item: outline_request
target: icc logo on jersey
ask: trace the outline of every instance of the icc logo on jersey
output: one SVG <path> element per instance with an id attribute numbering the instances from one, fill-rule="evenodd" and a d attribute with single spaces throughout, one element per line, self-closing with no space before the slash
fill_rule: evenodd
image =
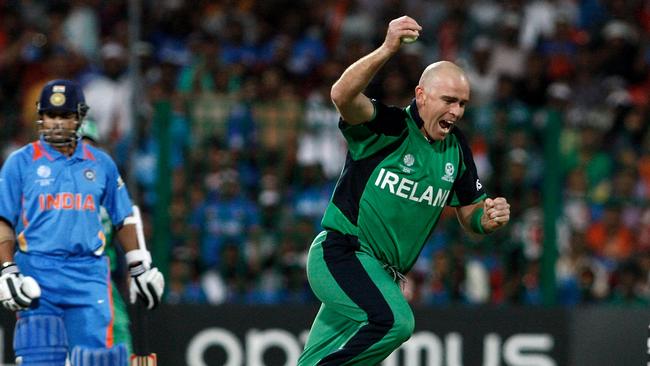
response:
<path id="1" fill-rule="evenodd" d="M 414 163 L 415 159 L 413 155 L 411 154 L 407 154 L 403 157 L 403 161 L 406 166 L 411 167 Z"/>
<path id="2" fill-rule="evenodd" d="M 410 174 L 413 172 L 412 166 L 413 166 L 415 162 L 415 158 L 412 154 L 408 153 L 403 156 L 402 163 L 403 161 L 404 165 L 401 164 L 399 165 L 403 173 Z"/>
<path id="3" fill-rule="evenodd" d="M 48 166 L 42 165 L 40 165 L 37 169 L 37 175 L 42 178 L 48 178 L 51 174 L 51 170 Z"/>
<path id="4" fill-rule="evenodd" d="M 40 178 L 35 180 L 35 183 L 39 184 L 41 186 L 47 186 L 54 180 L 53 178 L 49 178 L 51 175 L 51 168 L 45 165 L 41 165 L 37 168 L 36 173 Z"/>

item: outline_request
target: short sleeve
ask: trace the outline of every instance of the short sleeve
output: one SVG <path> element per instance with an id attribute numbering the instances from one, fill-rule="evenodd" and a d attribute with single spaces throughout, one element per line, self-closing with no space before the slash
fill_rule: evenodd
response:
<path id="1" fill-rule="evenodd" d="M 0 217 L 6 221 L 14 227 L 16 226 L 20 213 L 21 208 L 22 186 L 21 164 L 20 162 L 21 158 L 19 154 L 13 152 L 4 163 L 0 172 Z"/>
<path id="2" fill-rule="evenodd" d="M 358 125 L 350 125 L 341 118 L 339 122 L 339 126 L 347 142 L 351 157 L 355 160 L 361 159 L 370 156 L 399 139 L 407 130 L 407 113 L 401 108 L 393 106 L 388 106 L 374 99 L 371 99 L 375 109 L 373 118 L 369 121 Z"/>
<path id="3" fill-rule="evenodd" d="M 106 190 L 103 195 L 101 204 L 105 207 L 112 221 L 116 226 L 122 223 L 126 217 L 132 215 L 132 202 L 129 196 L 127 188 L 114 162 L 108 157 L 106 155 L 102 162 L 106 170 Z"/>

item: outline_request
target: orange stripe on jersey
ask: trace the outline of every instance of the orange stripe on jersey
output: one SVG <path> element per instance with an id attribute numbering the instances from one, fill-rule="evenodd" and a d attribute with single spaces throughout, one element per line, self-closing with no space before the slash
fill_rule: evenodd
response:
<path id="1" fill-rule="evenodd" d="M 27 228 L 29 226 L 29 222 L 26 216 L 26 214 L 23 210 L 22 215 L 21 214 L 24 229 L 23 230 L 17 237 L 19 245 L 19 247 L 22 251 L 27 252 L 28 248 L 27 242 L 25 238 L 24 232 Z M 24 197 L 23 200 L 24 202 Z"/>
<path id="2" fill-rule="evenodd" d="M 96 255 L 101 255 L 103 252 L 106 246 L 106 240 L 104 232 L 101 230 L 99 231 L 98 232 L 98 237 L 101 241 L 102 244 L 101 245 L 94 253 Z"/>
<path id="3" fill-rule="evenodd" d="M 17 236 L 18 243 L 21 250 L 21 251 L 26 252 L 28 251 L 28 246 L 27 242 L 25 238 L 24 231 Z"/>
<path id="4" fill-rule="evenodd" d="M 82 146 L 83 146 L 83 155 L 84 159 L 95 160 L 96 160 L 94 156 L 87 146 L 87 143 L 84 142 Z"/>
<path id="5" fill-rule="evenodd" d="M 33 154 L 32 156 L 34 162 L 42 157 L 46 157 L 49 161 L 53 160 L 51 156 L 49 155 L 41 144 L 39 139 L 39 141 L 34 142 L 31 144 L 33 148 Z"/>
<path id="6" fill-rule="evenodd" d="M 23 227 L 26 228 L 29 226 L 29 221 L 27 218 L 25 210 L 23 209 L 21 217 L 22 217 Z M 23 208 L 25 207 L 25 200 L 26 202 L 24 195 L 22 195 L 21 198 L 21 200 Z"/>
<path id="7" fill-rule="evenodd" d="M 115 316 L 114 311 L 114 306 L 112 292 L 112 283 L 110 275 L 110 261 L 109 257 L 105 257 L 108 263 L 108 269 L 109 267 L 107 278 L 107 284 L 109 304 L 111 317 L 107 328 L 106 337 L 106 347 L 109 348 L 113 346 L 114 342 L 114 331 L 113 329 Z"/>

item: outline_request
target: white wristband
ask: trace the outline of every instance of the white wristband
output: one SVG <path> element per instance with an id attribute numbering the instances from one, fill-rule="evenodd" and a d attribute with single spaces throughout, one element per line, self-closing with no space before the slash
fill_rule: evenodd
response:
<path id="1" fill-rule="evenodd" d="M 126 261 L 129 266 L 136 263 L 141 262 L 145 265 L 148 269 L 152 261 L 151 255 L 149 251 L 140 249 L 136 249 L 126 252 Z"/>

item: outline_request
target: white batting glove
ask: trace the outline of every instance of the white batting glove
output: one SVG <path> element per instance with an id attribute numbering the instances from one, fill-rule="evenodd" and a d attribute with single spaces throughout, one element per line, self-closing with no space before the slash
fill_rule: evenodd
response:
<path id="1" fill-rule="evenodd" d="M 149 266 L 144 263 L 140 263 L 129 267 L 129 271 L 131 276 L 130 289 L 130 301 L 133 305 L 138 297 L 143 301 L 147 309 L 152 310 L 160 303 L 164 288 L 164 279 L 162 274 L 156 267 L 148 268 Z"/>
<path id="2" fill-rule="evenodd" d="M 11 311 L 23 310 L 29 308 L 33 301 L 41 296 L 41 289 L 37 282 L 31 276 L 23 276 L 14 262 L 5 262 L 0 269 L 0 302 L 2 306 Z"/>

